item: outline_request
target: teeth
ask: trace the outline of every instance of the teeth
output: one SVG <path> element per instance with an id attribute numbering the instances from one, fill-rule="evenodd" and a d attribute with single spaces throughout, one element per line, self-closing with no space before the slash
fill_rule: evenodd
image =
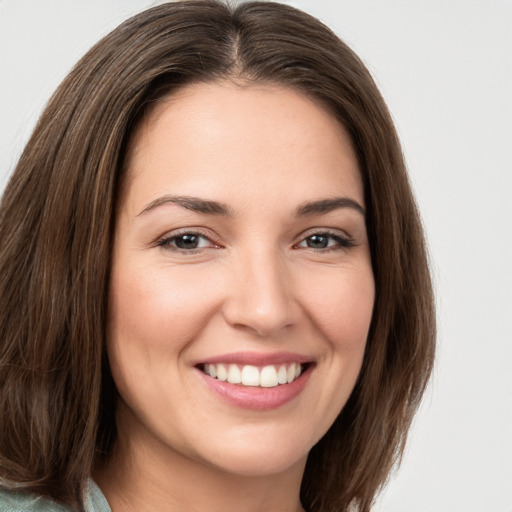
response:
<path id="1" fill-rule="evenodd" d="M 295 364 L 293 364 L 288 368 L 287 373 L 287 383 L 292 383 L 295 378 L 296 369 L 295 368 Z"/>
<path id="2" fill-rule="evenodd" d="M 278 383 L 281 384 L 285 384 L 288 382 L 287 375 L 287 370 L 285 365 L 281 365 L 277 374 Z"/>
<path id="3" fill-rule="evenodd" d="M 226 381 L 228 376 L 228 373 L 224 365 L 220 364 L 218 364 L 216 370 L 216 374 L 217 372 L 216 378 L 221 381 Z M 212 366 L 216 366 L 214 365 L 209 365 Z M 211 374 L 210 372 L 210 376 L 212 376 Z"/>
<path id="4" fill-rule="evenodd" d="M 245 365 L 242 370 L 242 384 L 246 386 L 259 386 L 260 383 L 259 372 L 257 367 L 249 365 Z"/>
<path id="5" fill-rule="evenodd" d="M 274 387 L 278 385 L 278 377 L 276 369 L 274 366 L 266 366 L 261 370 L 260 379 L 260 387 Z"/>
<path id="6" fill-rule="evenodd" d="M 230 364 L 227 376 L 227 381 L 234 384 L 238 384 L 242 382 L 242 377 L 241 372 L 237 365 L 233 364 Z"/>
<path id="7" fill-rule="evenodd" d="M 235 364 L 208 364 L 204 365 L 203 370 L 206 374 L 221 381 L 226 381 L 233 384 L 240 384 L 244 386 L 261 387 L 274 387 L 292 382 L 299 377 L 302 371 L 302 366 L 298 363 L 292 363 L 288 365 L 283 364 L 278 366 L 270 365 L 261 368 L 251 365 L 245 365 L 240 367 Z"/>

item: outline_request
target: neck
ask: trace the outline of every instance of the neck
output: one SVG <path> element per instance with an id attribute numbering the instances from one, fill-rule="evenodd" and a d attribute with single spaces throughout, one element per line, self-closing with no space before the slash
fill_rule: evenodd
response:
<path id="1" fill-rule="evenodd" d="M 234 474 L 192 457 L 183 455 L 169 447 L 156 442 L 142 432 L 135 436 L 132 429 L 129 438 L 120 431 L 112 456 L 103 466 L 95 471 L 93 477 L 103 492 L 113 512 L 135 511 L 139 512 L 152 511 L 180 512 L 184 510 L 195 512 L 207 510 L 211 512 L 303 512 L 299 497 L 301 481 L 305 463 L 305 458 L 280 473 L 268 475 L 244 475 Z"/>

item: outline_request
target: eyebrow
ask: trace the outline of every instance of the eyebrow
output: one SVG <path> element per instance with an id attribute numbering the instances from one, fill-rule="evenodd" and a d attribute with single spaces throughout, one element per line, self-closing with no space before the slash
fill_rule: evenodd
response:
<path id="1" fill-rule="evenodd" d="M 349 208 L 354 210 L 366 217 L 365 209 L 355 200 L 347 197 L 337 197 L 333 198 L 309 202 L 303 204 L 299 206 L 296 213 L 298 217 L 310 216 L 329 213 L 334 210 L 342 208 Z"/>
<path id="2" fill-rule="evenodd" d="M 186 196 L 181 196 L 165 195 L 147 204 L 141 212 L 137 216 L 143 215 L 165 204 L 175 204 L 197 213 L 204 214 L 226 216 L 231 216 L 232 214 L 229 207 L 226 204 L 214 201 L 202 199 L 196 197 Z"/>
<path id="3" fill-rule="evenodd" d="M 143 215 L 165 204 L 175 204 L 182 207 L 197 213 L 209 215 L 232 216 L 230 208 L 224 203 L 199 198 L 190 196 L 181 196 L 165 195 L 147 204 L 141 212 L 137 216 Z M 296 217 L 302 217 L 325 214 L 337 209 L 346 208 L 352 209 L 360 213 L 365 217 L 366 215 L 365 209 L 356 201 L 347 197 L 337 197 L 304 203 L 297 208 L 296 213 Z"/>

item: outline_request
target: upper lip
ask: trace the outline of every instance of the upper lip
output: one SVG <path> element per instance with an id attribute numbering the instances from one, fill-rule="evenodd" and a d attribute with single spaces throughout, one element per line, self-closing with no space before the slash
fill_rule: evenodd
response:
<path id="1" fill-rule="evenodd" d="M 197 361 L 196 365 L 205 364 L 219 364 L 224 363 L 228 364 L 249 365 L 258 366 L 275 365 L 295 362 L 302 364 L 314 362 L 314 358 L 310 356 L 300 354 L 291 352 L 283 352 L 262 353 L 254 352 L 238 352 L 219 355 L 210 357 Z"/>

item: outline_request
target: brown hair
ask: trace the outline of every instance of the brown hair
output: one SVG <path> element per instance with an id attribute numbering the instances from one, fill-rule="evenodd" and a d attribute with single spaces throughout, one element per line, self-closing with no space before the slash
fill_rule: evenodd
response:
<path id="1" fill-rule="evenodd" d="M 41 117 L 3 196 L 0 212 L 0 477 L 26 489 L 80 508 L 84 487 L 97 457 L 108 456 L 115 438 L 115 391 L 106 360 L 105 347 L 109 275 L 115 205 L 129 134 L 148 105 L 188 83 L 229 79 L 246 82 L 272 82 L 296 89 L 324 105 L 347 128 L 356 150 L 366 195 L 367 222 L 376 288 L 375 306 L 362 372 L 351 397 L 334 424 L 309 455 L 301 491 L 303 506 L 310 511 L 368 511 L 377 493 L 402 452 L 410 424 L 431 372 L 434 354 L 435 324 L 432 290 L 422 230 L 393 123 L 372 78 L 357 56 L 319 21 L 291 7 L 270 2 L 247 2 L 233 8 L 214 0 L 190 0 L 157 6 L 129 19 L 91 49 L 58 88 Z"/>

